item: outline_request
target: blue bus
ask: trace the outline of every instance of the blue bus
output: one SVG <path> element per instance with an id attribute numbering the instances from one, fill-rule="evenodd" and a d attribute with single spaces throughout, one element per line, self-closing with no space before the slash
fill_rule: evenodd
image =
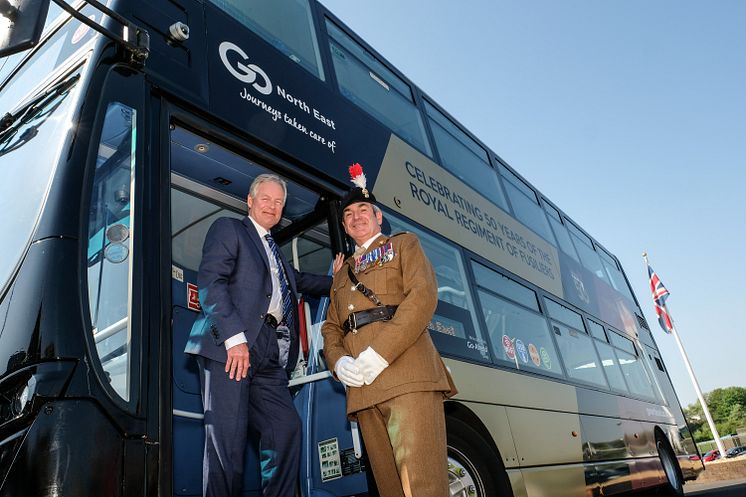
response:
<path id="1" fill-rule="evenodd" d="M 270 171 L 288 180 L 288 201 L 274 237 L 298 270 L 330 274 L 332 254 L 352 249 L 338 223 L 338 201 L 349 186 L 345 166 L 360 161 L 383 209 L 387 232 L 416 232 L 437 274 L 439 301 L 429 331 L 460 391 L 446 403 L 450 496 L 552 497 L 624 494 L 657 487 L 665 495 L 683 495 L 684 482 L 704 469 L 658 349 L 618 259 L 480 140 L 316 0 L 112 0 L 105 6 L 94 1 L 0 0 L 0 22 L 8 26 L 0 47 L 0 233 L 0 496 L 106 495 L 201 496 L 203 425 L 197 366 L 182 350 L 199 309 L 196 280 L 203 240 L 212 221 L 223 216 L 244 217 L 248 186 L 256 175 Z M 346 418 L 344 388 L 328 373 L 320 330 L 329 300 L 306 298 L 301 303 L 303 351 L 289 384 L 304 427 L 303 460 L 297 493 L 307 496 L 376 496 L 357 425 Z M 257 449 L 249 446 L 243 495 L 261 495 Z"/>

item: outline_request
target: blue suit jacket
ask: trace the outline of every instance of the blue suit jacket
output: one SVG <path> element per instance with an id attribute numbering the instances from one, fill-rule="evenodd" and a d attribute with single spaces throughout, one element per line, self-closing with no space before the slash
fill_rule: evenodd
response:
<path id="1" fill-rule="evenodd" d="M 224 217 L 216 220 L 210 228 L 205 239 L 198 277 L 199 298 L 203 313 L 194 323 L 185 349 L 186 353 L 200 355 L 224 363 L 228 360 L 224 341 L 241 331 L 245 334 L 249 348 L 254 344 L 261 329 L 271 300 L 272 284 L 269 262 L 263 243 L 252 222 L 247 216 L 242 220 Z M 298 291 L 318 296 L 328 296 L 332 280 L 331 276 L 321 276 L 298 272 L 281 257 L 297 309 L 296 295 Z M 292 370 L 296 363 L 299 347 L 299 336 L 298 319 L 294 319 L 295 324 L 291 334 L 291 344 L 288 360 L 288 369 Z"/>

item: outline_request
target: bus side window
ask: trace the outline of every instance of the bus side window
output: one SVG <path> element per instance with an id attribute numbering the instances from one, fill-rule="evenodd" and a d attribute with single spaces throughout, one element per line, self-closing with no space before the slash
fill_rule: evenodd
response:
<path id="1" fill-rule="evenodd" d="M 445 355 L 457 356 L 482 362 L 490 362 L 489 348 L 477 323 L 473 299 L 467 283 L 463 260 L 457 248 L 442 241 L 387 213 L 385 218 L 391 226 L 391 235 L 405 230 L 416 234 L 436 274 L 438 289 L 438 305 L 429 326 L 431 336 L 436 347 Z"/>
<path id="2" fill-rule="evenodd" d="M 113 390 L 125 400 L 129 400 L 131 331 L 131 287 L 133 236 L 133 217 L 131 192 L 134 192 L 136 117 L 135 110 L 121 103 L 115 102 L 108 104 L 98 149 L 89 216 L 87 255 L 88 296 L 93 336 L 99 360 Z"/>

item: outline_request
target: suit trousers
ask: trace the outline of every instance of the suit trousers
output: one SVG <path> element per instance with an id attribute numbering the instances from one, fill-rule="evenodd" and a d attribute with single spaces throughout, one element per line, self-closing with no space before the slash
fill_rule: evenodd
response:
<path id="1" fill-rule="evenodd" d="M 275 330 L 264 325 L 250 353 L 251 366 L 247 377 L 239 381 L 231 380 L 226 372 L 224 363 L 198 356 L 204 413 L 205 439 L 203 466 L 203 496 L 208 497 L 238 497 L 242 495 L 246 449 L 250 434 L 257 441 L 261 465 L 262 491 L 264 497 L 294 497 L 299 471 L 301 444 L 301 422 L 293 403 L 288 387 L 288 374 L 280 364 Z"/>
<path id="2" fill-rule="evenodd" d="M 443 391 L 406 393 L 356 413 L 379 493 L 386 497 L 445 497 L 449 495 L 445 419 L 443 403 L 444 399 Z"/>

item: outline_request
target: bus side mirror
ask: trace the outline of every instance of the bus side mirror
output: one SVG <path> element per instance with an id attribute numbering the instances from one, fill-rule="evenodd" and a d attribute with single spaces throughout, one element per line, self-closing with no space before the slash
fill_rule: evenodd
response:
<path id="1" fill-rule="evenodd" d="M 38 43 L 44 27 L 49 7 L 49 0 L 0 0 L 0 57 L 11 55 L 31 48 Z"/>

